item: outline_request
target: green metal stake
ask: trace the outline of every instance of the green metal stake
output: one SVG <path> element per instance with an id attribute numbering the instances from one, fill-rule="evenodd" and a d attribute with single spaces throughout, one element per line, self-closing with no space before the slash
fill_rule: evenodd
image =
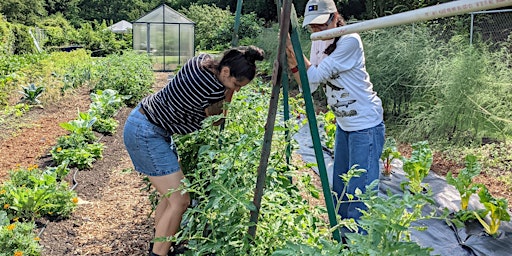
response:
<path id="1" fill-rule="evenodd" d="M 306 106 L 306 113 L 314 147 L 315 154 L 320 175 L 324 196 L 329 218 L 331 228 L 337 226 L 336 213 L 334 207 L 333 199 L 330 188 L 325 164 L 324 160 L 322 147 L 317 124 L 310 88 L 303 57 L 303 53 L 301 48 L 297 30 L 297 19 L 295 9 L 292 7 L 291 22 L 291 40 L 297 61 L 304 98 Z M 339 243 L 341 240 L 338 229 L 333 229 L 333 236 Z"/>
<path id="2" fill-rule="evenodd" d="M 238 46 L 238 38 L 239 40 L 238 34 L 240 23 L 240 19 L 243 1 L 244 0 L 238 0 L 237 5 L 237 7 L 235 17 L 235 21 L 232 39 L 231 45 L 234 47 Z"/>

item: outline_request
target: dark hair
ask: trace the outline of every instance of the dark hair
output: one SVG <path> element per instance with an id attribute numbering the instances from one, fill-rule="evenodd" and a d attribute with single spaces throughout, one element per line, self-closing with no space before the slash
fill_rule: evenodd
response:
<path id="1" fill-rule="evenodd" d="M 256 46 L 240 46 L 225 51 L 221 60 L 219 61 L 212 61 L 204 63 L 203 65 L 218 72 L 225 66 L 230 68 L 230 76 L 235 77 L 238 81 L 245 79 L 251 80 L 254 79 L 256 72 L 256 66 L 255 61 L 260 61 L 264 59 L 264 51 Z"/>
<path id="2" fill-rule="evenodd" d="M 325 54 L 328 55 L 329 55 L 336 49 L 336 45 L 340 38 L 339 35 L 337 38 L 336 36 L 332 44 L 329 45 L 324 51 Z M 337 27 L 344 26 L 346 23 L 342 15 L 338 14 L 338 18 Z"/>

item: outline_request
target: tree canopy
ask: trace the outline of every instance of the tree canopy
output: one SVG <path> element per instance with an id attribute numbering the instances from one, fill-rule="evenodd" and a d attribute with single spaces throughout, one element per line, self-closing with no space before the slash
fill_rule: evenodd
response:
<path id="1" fill-rule="evenodd" d="M 164 3 L 175 10 L 186 9 L 193 5 L 203 5 L 214 6 L 228 10 L 234 13 L 236 9 L 238 0 L 111 0 L 107 1 L 101 0 L 1 0 L 0 5 L 0 11 L 7 21 L 32 26 L 41 18 L 60 13 L 73 25 L 77 28 L 84 21 L 100 21 L 104 20 L 108 23 L 114 23 L 122 20 L 133 21 Z M 436 4 L 442 2 L 446 2 L 450 0 L 335 0 L 341 13 L 347 18 L 368 19 L 419 8 Z M 277 21 L 277 11 L 276 2 L 281 0 L 243 0 L 242 13 L 247 14 L 254 13 L 258 19 L 262 19 L 269 23 Z M 307 0 L 293 0 L 298 15 L 302 17 Z"/>

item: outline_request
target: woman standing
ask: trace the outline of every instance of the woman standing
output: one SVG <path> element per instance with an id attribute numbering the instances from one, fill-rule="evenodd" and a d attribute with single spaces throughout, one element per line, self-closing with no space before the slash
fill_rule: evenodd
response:
<path id="1" fill-rule="evenodd" d="M 234 48 L 226 51 L 220 61 L 216 60 L 210 55 L 202 54 L 189 60 L 163 89 L 143 99 L 131 112 L 124 127 L 124 142 L 133 164 L 137 171 L 147 176 L 162 198 L 156 208 L 155 213 L 155 237 L 167 237 L 175 235 L 179 229 L 183 214 L 187 209 L 190 199 L 188 193 L 178 190 L 184 175 L 179 165 L 177 150 L 172 138 L 172 134 L 185 134 L 193 132 L 201 128 L 202 122 L 207 116 L 222 114 L 223 110 L 223 101 L 230 101 L 233 93 L 249 83 L 255 77 L 256 71 L 255 61 L 263 59 L 263 51 L 256 46 Z M 167 255 L 172 246 L 171 242 L 157 242 L 150 246 L 150 256 Z"/>
<path id="2" fill-rule="evenodd" d="M 321 60 L 317 65 L 312 65 L 308 59 L 304 56 L 310 88 L 313 92 L 321 84 L 325 85 L 325 91 L 327 98 L 327 103 L 336 116 L 337 129 L 335 139 L 333 174 L 333 202 L 348 201 L 346 194 L 342 195 L 345 185 L 339 175 L 345 174 L 354 165 L 367 171 L 358 177 L 351 178 L 345 193 L 355 195 L 356 188 L 365 193 L 365 187 L 379 178 L 379 160 L 383 149 L 385 129 L 383 121 L 383 110 L 381 100 L 373 90 L 373 86 L 365 67 L 365 60 L 363 46 L 360 36 L 354 33 L 338 37 L 325 50 L 326 57 Z M 306 6 L 303 25 L 313 32 L 317 32 L 345 25 L 344 18 L 338 13 L 334 0 L 309 0 Z M 365 204 L 361 202 L 353 202 L 351 203 L 341 203 L 338 213 L 342 218 L 352 218 L 357 221 L 361 215 L 359 209 L 366 210 Z M 300 83 L 296 60 L 291 42 L 288 40 L 287 49 L 288 66 L 292 68 L 292 72 L 296 81 Z M 342 230 L 348 232 L 347 228 Z"/>

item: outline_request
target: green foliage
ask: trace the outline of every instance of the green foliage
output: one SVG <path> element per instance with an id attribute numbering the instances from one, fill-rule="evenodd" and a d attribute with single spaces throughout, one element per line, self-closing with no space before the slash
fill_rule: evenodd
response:
<path id="1" fill-rule="evenodd" d="M 322 137 L 323 137 L 322 140 L 325 141 L 325 146 L 329 149 L 333 150 L 334 148 L 335 141 L 336 127 L 337 126 L 335 114 L 330 110 L 324 113 L 319 113 L 317 117 L 318 121 L 323 123 L 323 131 L 326 133 L 321 133 Z"/>
<path id="2" fill-rule="evenodd" d="M 6 18 L 10 22 L 23 24 L 29 26 L 35 25 L 35 24 L 39 19 L 47 14 L 44 8 L 46 2 L 42 0 L 33 0 L 29 1 L 25 0 L 3 0 L 0 3 L 0 11 Z"/>
<path id="3" fill-rule="evenodd" d="M 422 139 L 429 138 L 429 141 L 449 143 L 453 145 L 480 145 L 483 139 L 489 138 L 497 140 L 512 135 L 512 116 L 507 105 L 510 100 L 510 94 L 505 92 L 510 84 L 510 79 L 506 79 L 504 75 L 512 76 L 512 70 L 503 66 L 503 61 L 508 62 L 511 58 L 508 52 L 498 52 L 490 53 L 485 46 L 468 46 L 465 39 L 454 37 L 451 42 L 451 47 L 441 54 L 437 62 L 431 62 L 424 69 L 430 72 L 418 73 L 422 75 L 420 86 L 424 85 L 427 90 L 415 92 L 413 101 L 415 105 L 405 123 L 406 125 L 401 135 L 407 139 Z"/>
<path id="4" fill-rule="evenodd" d="M 39 98 L 42 94 L 44 92 L 45 88 L 44 86 L 38 86 L 32 83 L 27 86 L 22 86 L 23 91 L 20 91 L 20 94 L 22 94 L 21 103 L 26 103 L 32 105 L 40 105 L 41 103 L 39 99 Z"/>
<path id="5" fill-rule="evenodd" d="M 91 79 L 94 87 L 92 91 L 111 89 L 115 90 L 123 97 L 125 105 L 133 106 L 139 102 L 144 97 L 151 92 L 151 88 L 154 81 L 151 62 L 149 58 L 146 54 L 138 54 L 132 51 L 127 51 L 120 55 L 116 54 L 110 55 L 105 58 L 101 59 L 96 62 L 95 68 L 91 75 Z M 130 96 L 129 98 L 123 96 Z"/>
<path id="6" fill-rule="evenodd" d="M 91 99 L 92 101 L 89 110 L 89 114 L 98 118 L 96 123 L 95 121 L 92 128 L 96 131 L 101 133 L 110 134 L 114 133 L 118 125 L 118 121 L 112 117 L 116 114 L 116 113 L 124 104 L 123 98 L 129 98 L 128 96 L 122 97 L 114 90 L 108 89 L 104 91 L 99 90 L 95 93 L 91 93 Z"/>
<path id="7" fill-rule="evenodd" d="M 425 216 L 423 213 L 427 206 L 434 203 L 430 193 L 424 194 L 420 193 L 416 194 L 412 194 L 408 191 L 404 191 L 404 195 L 393 194 L 389 191 L 385 196 L 379 196 L 376 188 L 378 181 L 376 181 L 367 187 L 366 193 L 362 194 L 358 191 L 353 195 L 348 195 L 349 201 L 344 201 L 339 203 L 347 203 L 357 197 L 367 205 L 368 209 L 363 211 L 363 214 L 357 223 L 352 219 L 338 220 L 339 226 L 344 226 L 352 230 L 364 229 L 368 234 L 352 233 L 346 233 L 346 238 L 347 246 L 341 244 L 331 240 L 320 240 L 320 244 L 309 245 L 292 243 L 287 243 L 285 247 L 277 251 L 272 255 L 426 255 L 430 255 L 432 248 L 423 248 L 419 245 L 411 240 L 411 229 L 424 230 L 428 227 L 418 225 L 412 226 L 413 222 L 424 219 L 430 219 L 435 213 L 434 211 Z M 346 174 L 342 175 L 343 182 L 348 183 L 351 178 L 356 177 L 364 170 L 359 170 L 354 167 Z"/>
<path id="8" fill-rule="evenodd" d="M 362 235 L 358 233 L 354 233 L 346 234 L 349 242 L 350 255 L 430 255 L 432 248 L 424 248 L 415 242 L 411 240 L 411 229 L 422 230 L 426 230 L 426 226 L 411 225 L 417 220 L 428 219 L 432 217 L 434 212 L 427 215 L 422 214 L 426 207 L 434 203 L 430 193 L 422 194 L 423 193 L 412 194 L 407 191 L 402 195 L 389 193 L 385 196 L 377 196 L 378 191 L 370 188 L 377 186 L 377 181 L 368 187 L 366 194 L 356 194 L 357 197 L 363 200 L 368 207 L 367 211 L 362 211 L 363 215 L 358 222 L 361 228 L 367 231 L 368 235 Z"/>
<path id="9" fill-rule="evenodd" d="M 180 12 L 195 22 L 196 45 L 199 49 L 218 50 L 222 50 L 228 48 L 230 44 L 232 31 L 234 23 L 234 17 L 229 10 L 224 10 L 215 6 L 203 5 L 198 5 L 194 4 L 187 9 L 180 10 Z"/>
<path id="10" fill-rule="evenodd" d="M 26 220 L 33 221 L 42 216 L 55 216 L 66 217 L 70 215 L 76 205 L 76 193 L 70 190 L 66 181 L 61 180 L 58 176 L 63 174 L 62 169 L 60 172 L 53 170 L 40 170 L 37 166 L 33 166 L 26 169 L 15 170 L 10 172 L 10 179 L 4 182 L 0 188 L 4 193 L 0 194 L 0 203 L 10 218 L 18 218 L 21 220 Z"/>
<path id="11" fill-rule="evenodd" d="M 58 164 L 61 164 L 65 162 L 69 162 L 69 167 L 76 167 L 80 170 L 91 168 L 94 162 L 102 157 L 103 150 L 104 148 L 102 143 L 93 142 L 95 143 L 78 145 L 74 147 L 70 148 L 65 148 L 57 147 L 51 150 L 52 159 Z"/>
<path id="12" fill-rule="evenodd" d="M 419 80 L 422 74 L 430 74 L 433 68 L 430 62 L 441 54 L 442 46 L 430 35 L 427 27 L 415 24 L 410 26 L 403 26 L 369 31 L 361 34 L 365 49 L 366 63 L 368 63 L 367 69 L 372 81 L 374 88 L 382 99 L 384 111 L 389 118 L 411 114 L 412 116 L 415 111 L 421 111 L 425 108 L 431 107 L 433 99 L 424 93 L 429 83 L 423 83 Z M 417 106 L 413 99 L 415 94 L 427 97 L 426 103 Z"/>
<path id="13" fill-rule="evenodd" d="M 461 197 L 461 210 L 467 210 L 469 202 L 470 196 L 476 193 L 478 189 L 478 185 L 473 183 L 473 178 L 480 174 L 481 169 L 480 165 L 477 161 L 476 156 L 472 155 L 467 155 L 465 159 L 465 168 L 460 171 L 456 178 L 455 178 L 450 170 L 447 174 L 446 179 L 448 184 L 455 186 Z"/>
<path id="14" fill-rule="evenodd" d="M 92 126 L 97 119 L 98 118 L 94 116 L 84 112 L 79 112 L 79 116 L 77 119 L 64 123 L 60 123 L 60 126 L 68 131 L 75 134 L 82 135 L 85 137 L 88 137 L 92 128 Z"/>
<path id="15" fill-rule="evenodd" d="M 3 114 L 7 116 L 11 116 L 20 117 L 30 110 L 31 106 L 27 104 L 23 103 L 19 103 L 13 106 L 6 106 L 4 109 Z"/>
<path id="16" fill-rule="evenodd" d="M 227 9 L 223 9 L 219 8 L 214 5 L 205 5 L 193 4 L 187 9 L 182 9 L 179 11 L 191 20 L 195 22 L 196 43 L 198 48 L 204 50 L 224 50 L 230 46 L 233 34 L 234 20 L 235 16 Z M 260 19 L 253 13 L 242 15 L 238 34 L 240 43 L 245 45 L 254 43 L 254 36 L 261 32 L 263 24 L 263 20 Z"/>
<path id="17" fill-rule="evenodd" d="M 14 54 L 26 54 L 37 53 L 37 50 L 33 42 L 33 40 L 29 33 L 29 31 L 31 28 L 21 24 L 12 24 L 11 27 L 14 37 L 14 41 L 13 45 L 12 50 Z"/>
<path id="18" fill-rule="evenodd" d="M 34 232 L 36 227 L 34 222 L 26 222 L 10 221 L 6 212 L 0 210 L 0 255 L 3 256 L 22 255 L 33 256 L 39 256 L 41 251 L 41 247 L 39 244 L 39 239 Z"/>
<path id="19" fill-rule="evenodd" d="M 92 101 L 90 105 L 89 112 L 94 116 L 102 118 L 106 118 L 111 117 L 125 104 L 123 100 L 128 96 L 124 96 L 119 95 L 117 91 L 110 89 L 103 90 L 105 91 L 99 90 L 94 93 L 90 93 L 91 101 Z"/>
<path id="20" fill-rule="evenodd" d="M 75 166 L 79 169 L 84 169 L 92 167 L 92 164 L 98 159 L 102 157 L 103 148 L 103 144 L 96 142 L 94 133 L 91 131 L 98 118 L 89 113 L 81 112 L 79 115 L 78 119 L 70 121 L 66 123 L 61 123 L 60 126 L 71 132 L 70 135 L 58 137 L 57 145 L 55 145 L 51 150 L 52 159 L 58 164 L 69 163 L 69 166 Z"/>
<path id="21" fill-rule="evenodd" d="M 44 29 L 47 39 L 44 46 L 49 47 L 56 47 L 68 45 L 77 43 L 78 34 L 76 29 L 64 18 L 62 14 L 56 14 L 47 17 L 43 19 L 37 24 L 40 28 Z"/>
<path id="22" fill-rule="evenodd" d="M 182 165 L 186 175 L 185 188 L 192 196 L 197 205 L 186 212 L 184 218 L 186 225 L 173 240 L 188 240 L 193 251 L 200 255 L 214 252 L 218 255 L 237 255 L 241 254 L 268 255 L 286 242 L 276 237 L 286 237 L 289 241 L 313 244 L 322 236 L 327 236 L 328 231 L 319 218 L 319 209 L 312 207 L 302 197 L 297 189 L 298 184 L 291 184 L 289 177 L 293 175 L 293 167 L 285 165 L 285 156 L 284 127 L 278 126 L 274 135 L 272 149 L 268 165 L 265 192 L 262 201 L 258 224 L 258 234 L 253 242 L 247 234 L 248 227 L 252 225 L 249 221 L 250 211 L 256 210 L 252 202 L 253 191 L 246 188 L 254 186 L 257 169 L 259 163 L 266 116 L 268 104 L 260 92 L 269 93 L 269 86 L 255 81 L 237 93 L 230 104 L 225 129 L 221 132 L 210 124 L 219 117 L 211 117 L 205 120 L 205 128 L 190 135 L 175 136 Z M 221 202 L 231 202 L 226 204 Z"/>
<path id="23" fill-rule="evenodd" d="M 408 181 L 403 181 L 401 185 L 403 189 L 405 185 L 408 185 L 410 191 L 414 194 L 418 194 L 422 193 L 425 187 L 422 184 L 423 179 L 428 175 L 433 159 L 433 154 L 427 141 L 421 141 L 412 144 L 412 150 L 411 157 L 403 160 L 403 168 L 405 175 Z"/>
<path id="24" fill-rule="evenodd" d="M 114 134 L 119 124 L 117 120 L 115 118 L 109 117 L 111 118 L 100 118 L 95 122 L 93 126 L 93 130 L 104 134 Z"/>
<path id="25" fill-rule="evenodd" d="M 91 55 L 94 57 L 103 57 L 107 55 L 116 53 L 120 53 L 124 50 L 131 48 L 131 43 L 127 43 L 124 37 L 120 37 L 119 40 L 116 34 L 109 30 L 107 25 L 105 21 L 100 23 L 95 21 L 93 22 L 80 24 L 80 27 L 77 31 L 77 36 L 76 40 L 78 44 L 82 46 L 86 49 L 92 51 Z"/>
<path id="26" fill-rule="evenodd" d="M 13 50 L 15 39 L 13 32 L 11 28 L 11 24 L 5 20 L 4 16 L 0 13 L 0 56 L 2 55 L 6 55 L 13 54 Z"/>

